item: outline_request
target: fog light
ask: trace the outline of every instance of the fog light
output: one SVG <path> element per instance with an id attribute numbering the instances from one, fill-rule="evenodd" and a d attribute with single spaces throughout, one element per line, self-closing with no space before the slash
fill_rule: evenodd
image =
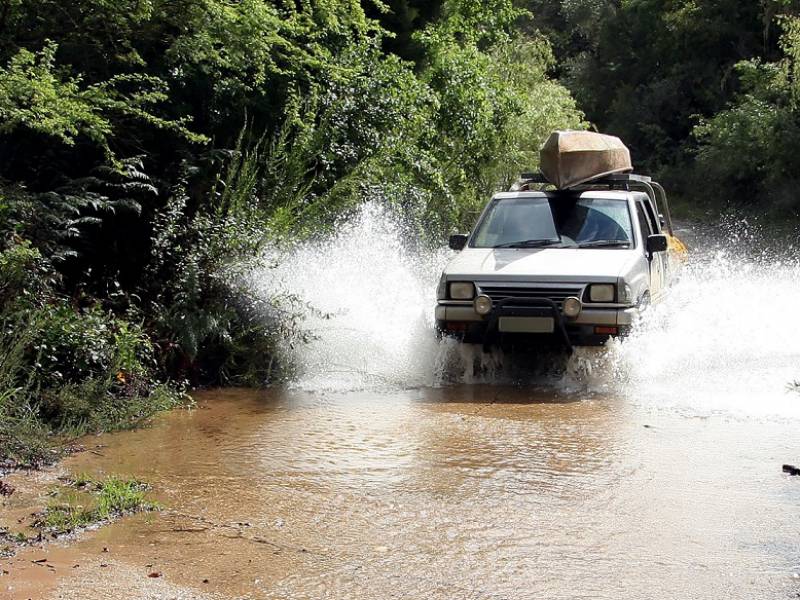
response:
<path id="1" fill-rule="evenodd" d="M 491 298 L 485 295 L 480 295 L 475 299 L 474 304 L 474 308 L 476 312 L 480 315 L 484 316 L 490 313 L 492 309 L 493 305 Z"/>
<path id="2" fill-rule="evenodd" d="M 614 286 L 610 284 L 596 284 L 590 286 L 590 300 L 593 302 L 602 302 L 609 303 L 614 301 Z"/>
<path id="3" fill-rule="evenodd" d="M 581 312 L 582 308 L 582 304 L 579 298 L 573 297 L 569 297 L 564 300 L 563 307 L 563 311 L 564 315 L 570 318 L 576 318 Z"/>
<path id="4" fill-rule="evenodd" d="M 472 300 L 475 294 L 473 283 L 459 282 L 451 283 L 449 289 L 451 299 L 458 300 Z"/>

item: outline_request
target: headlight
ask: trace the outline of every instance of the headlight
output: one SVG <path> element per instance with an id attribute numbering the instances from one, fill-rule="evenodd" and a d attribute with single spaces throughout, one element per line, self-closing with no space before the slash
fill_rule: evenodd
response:
<path id="1" fill-rule="evenodd" d="M 576 318 L 581 312 L 582 308 L 582 304 L 580 300 L 576 297 L 569 297 L 564 300 L 563 307 L 563 311 L 564 315 L 570 318 Z"/>
<path id="2" fill-rule="evenodd" d="M 472 300 L 475 294 L 475 286 L 471 283 L 456 282 L 458 283 L 451 283 L 449 289 L 449 295 L 451 299 L 460 300 Z"/>
<path id="3" fill-rule="evenodd" d="M 474 308 L 476 312 L 480 315 L 484 316 L 490 313 L 492 309 L 493 305 L 492 300 L 489 296 L 483 295 L 479 295 L 474 302 Z"/>
<path id="4" fill-rule="evenodd" d="M 615 292 L 614 285 L 610 284 L 596 284 L 590 286 L 590 300 L 593 302 L 602 302 L 609 303 L 614 301 Z"/>

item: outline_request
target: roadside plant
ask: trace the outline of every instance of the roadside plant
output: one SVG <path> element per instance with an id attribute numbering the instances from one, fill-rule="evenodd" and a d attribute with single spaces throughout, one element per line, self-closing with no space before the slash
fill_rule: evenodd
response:
<path id="1" fill-rule="evenodd" d="M 112 476 L 102 480 L 95 480 L 82 474 L 69 485 L 54 491 L 57 496 L 43 512 L 37 516 L 33 524 L 34 528 L 55 536 L 73 532 L 77 529 L 107 521 L 129 514 L 158 510 L 159 505 L 146 499 L 146 493 L 149 488 L 146 484 L 135 479 Z"/>

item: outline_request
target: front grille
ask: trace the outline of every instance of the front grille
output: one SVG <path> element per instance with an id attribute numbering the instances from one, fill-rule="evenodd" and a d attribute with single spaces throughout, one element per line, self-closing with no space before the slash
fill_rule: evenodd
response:
<path id="1" fill-rule="evenodd" d="M 482 293 L 487 295 L 492 299 L 494 303 L 509 298 L 544 298 L 552 300 L 560 310 L 564 301 L 568 297 L 573 297 L 582 298 L 584 287 L 583 285 L 576 285 L 545 287 L 524 287 L 516 286 L 512 287 L 492 285 L 482 285 L 478 284 Z"/>

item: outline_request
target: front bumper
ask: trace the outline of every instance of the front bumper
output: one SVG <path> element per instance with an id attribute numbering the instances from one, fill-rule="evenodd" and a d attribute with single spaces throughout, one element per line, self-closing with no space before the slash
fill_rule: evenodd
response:
<path id="1" fill-rule="evenodd" d="M 611 337 L 627 334 L 639 311 L 636 307 L 593 307 L 585 305 L 579 316 L 573 319 L 563 316 L 554 303 L 544 300 L 535 302 L 525 298 L 510 298 L 500 303 L 496 303 L 489 315 L 483 316 L 475 312 L 471 302 L 440 302 L 436 308 L 436 322 L 438 331 L 457 338 L 467 343 L 507 346 L 527 345 L 531 346 L 562 345 L 567 347 L 604 345 Z M 554 333 L 507 333 L 498 331 L 497 324 L 501 317 L 552 317 L 554 322 Z"/>

